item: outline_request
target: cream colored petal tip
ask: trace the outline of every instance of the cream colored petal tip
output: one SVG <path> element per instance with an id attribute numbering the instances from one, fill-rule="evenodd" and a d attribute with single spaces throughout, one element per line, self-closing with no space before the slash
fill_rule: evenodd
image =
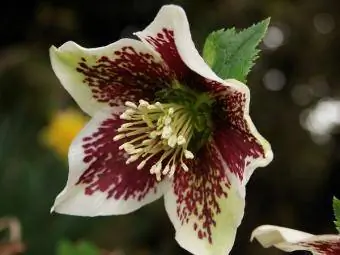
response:
<path id="1" fill-rule="evenodd" d="M 277 226 L 269 225 L 262 225 L 255 229 L 252 233 L 251 238 L 251 242 L 255 239 L 264 247 L 266 248 L 279 245 L 283 243 L 295 243 L 303 241 L 309 238 L 313 237 L 313 235 L 311 234 L 292 229 Z"/>

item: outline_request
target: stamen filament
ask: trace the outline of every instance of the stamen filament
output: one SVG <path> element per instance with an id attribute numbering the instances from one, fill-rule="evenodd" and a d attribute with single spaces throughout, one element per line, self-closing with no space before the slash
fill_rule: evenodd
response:
<path id="1" fill-rule="evenodd" d="M 142 159 L 137 166 L 138 171 L 143 168 L 153 159 L 157 161 L 151 166 L 149 170 L 151 174 L 155 174 L 157 180 L 161 181 L 162 175 L 173 176 L 175 173 L 178 165 L 185 171 L 190 170 L 185 162 L 194 158 L 194 154 L 188 150 L 188 144 L 193 134 L 193 125 L 191 116 L 185 107 L 179 104 L 168 103 L 162 104 L 158 102 L 151 104 L 144 100 L 140 100 L 138 105 L 131 102 L 126 102 L 127 110 L 120 117 L 127 121 L 117 129 L 117 134 L 114 138 L 115 141 L 125 138 L 127 142 L 121 145 L 118 149 L 124 149 L 127 154 L 129 154 L 129 158 L 125 161 L 127 165 L 139 159 Z M 127 138 L 134 138 L 130 140 Z"/>

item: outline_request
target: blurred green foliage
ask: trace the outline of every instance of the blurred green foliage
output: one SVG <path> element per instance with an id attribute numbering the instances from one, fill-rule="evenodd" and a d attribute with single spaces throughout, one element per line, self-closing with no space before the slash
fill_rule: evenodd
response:
<path id="1" fill-rule="evenodd" d="M 68 241 L 64 240 L 58 244 L 57 253 L 57 255 L 99 255 L 100 253 L 99 249 L 95 246 L 92 244 L 88 242 L 83 242 L 76 244 L 76 245 Z"/>
<path id="2" fill-rule="evenodd" d="M 333 200 L 333 208 L 334 212 L 335 220 L 334 222 L 336 227 L 340 234 L 340 200 L 334 197 Z"/>

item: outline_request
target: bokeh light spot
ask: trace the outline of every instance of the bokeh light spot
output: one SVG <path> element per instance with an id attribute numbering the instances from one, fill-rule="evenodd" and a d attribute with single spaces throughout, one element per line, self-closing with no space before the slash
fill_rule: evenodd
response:
<path id="1" fill-rule="evenodd" d="M 294 86 L 291 92 L 291 95 L 293 100 L 295 104 L 302 106 L 304 106 L 310 103 L 313 98 L 313 92 L 309 85 L 303 84 L 300 85 L 298 85 Z"/>
<path id="2" fill-rule="evenodd" d="M 286 79 L 285 75 L 281 70 L 275 69 L 269 69 L 265 74 L 263 78 L 263 83 L 266 89 L 273 91 L 279 91 L 283 88 L 286 83 Z"/>
<path id="3" fill-rule="evenodd" d="M 333 16 L 327 13 L 320 13 L 314 16 L 314 26 L 317 31 L 322 34 L 327 34 L 333 31 L 335 27 L 335 24 Z"/>
<path id="4" fill-rule="evenodd" d="M 300 120 L 302 127 L 309 131 L 312 135 L 313 141 L 319 144 L 322 144 L 328 141 L 332 132 L 334 128 L 340 125 L 340 101 L 332 98 L 323 99 L 318 102 L 315 106 L 308 109 L 302 112 L 300 116 Z"/>
<path id="5" fill-rule="evenodd" d="M 268 29 L 267 33 L 263 41 L 265 46 L 270 49 L 272 49 L 274 50 L 281 46 L 284 43 L 285 37 L 283 30 L 277 26 L 270 26 Z"/>

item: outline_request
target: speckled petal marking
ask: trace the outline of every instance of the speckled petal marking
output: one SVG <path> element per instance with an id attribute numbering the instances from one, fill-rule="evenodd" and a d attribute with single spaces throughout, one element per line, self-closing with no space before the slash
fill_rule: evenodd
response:
<path id="1" fill-rule="evenodd" d="M 219 149 L 231 172 L 238 176 L 238 178 L 243 182 L 245 169 L 251 164 L 253 160 L 260 158 L 264 158 L 264 150 L 260 144 L 256 140 L 254 136 L 249 132 L 245 132 L 232 126 L 220 124 L 217 128 L 214 133 L 216 144 Z"/>
<path id="2" fill-rule="evenodd" d="M 166 28 L 164 28 L 154 36 L 148 36 L 146 41 L 155 47 L 156 51 L 160 53 L 162 57 L 173 72 L 173 75 L 179 80 L 183 80 L 191 71 L 185 64 L 182 60 L 179 54 L 175 44 L 174 37 L 174 31 Z"/>
<path id="3" fill-rule="evenodd" d="M 52 47 L 50 51 L 52 65 L 55 72 L 63 85 L 83 109 L 83 110 L 91 115 L 98 110 L 106 106 L 116 106 L 123 105 L 125 101 L 131 101 L 135 102 L 141 99 L 153 99 L 154 94 L 158 89 L 168 87 L 170 83 L 170 74 L 167 67 L 157 53 L 139 41 L 128 39 L 123 39 L 105 47 L 90 49 L 86 49 L 72 42 L 67 42 L 59 48 Z"/>
<path id="4" fill-rule="evenodd" d="M 192 73 L 196 73 L 203 77 L 211 79 L 219 79 L 205 62 L 197 50 L 191 36 L 189 24 L 185 12 L 181 7 L 173 5 L 165 5 L 160 10 L 152 23 L 142 31 L 136 33 L 136 35 L 142 39 L 145 43 L 150 45 L 154 49 L 159 52 L 162 57 L 176 76 L 178 80 L 183 81 L 184 79 L 188 82 Z"/>
<path id="5" fill-rule="evenodd" d="M 125 162 L 128 156 L 118 147 L 125 141 L 114 141 L 113 138 L 117 133 L 117 128 L 121 127 L 122 121 L 115 113 L 102 112 L 97 114 L 79 135 L 71 146 L 69 154 L 69 162 L 70 166 L 69 177 L 67 184 L 64 190 L 57 198 L 54 206 L 54 210 L 61 213 L 92 216 L 101 215 L 108 215 L 128 213 L 137 209 L 143 205 L 149 203 L 158 198 L 162 195 L 162 186 L 165 182 L 157 182 L 155 178 L 147 171 L 141 171 L 137 170 L 137 163 L 132 163 L 127 166 Z"/>
<path id="6" fill-rule="evenodd" d="M 320 236 L 314 239 L 309 241 L 303 242 L 299 245 L 306 248 L 306 250 L 307 250 L 315 254 L 322 255 L 339 255 L 340 253 L 340 236 L 333 236 L 327 235 L 329 236 Z"/>
<path id="7" fill-rule="evenodd" d="M 191 170 L 187 172 L 180 172 L 174 176 L 173 190 L 165 194 L 165 203 L 167 211 L 176 229 L 176 239 L 181 246 L 194 254 L 201 255 L 218 255 L 227 254 L 230 250 L 233 244 L 237 228 L 243 216 L 244 205 L 243 188 L 238 180 L 231 175 L 214 142 L 212 142 L 198 152 L 196 159 L 188 165 Z"/>
<path id="8" fill-rule="evenodd" d="M 214 135 L 217 146 L 231 171 L 242 181 L 247 182 L 256 168 L 266 166 L 272 160 L 273 156 L 270 145 L 257 131 L 249 115 L 249 103 L 250 99 L 249 90 L 245 85 L 235 80 L 226 80 L 225 85 L 210 81 L 206 81 L 205 87 L 209 87 L 211 95 L 216 99 L 220 111 L 216 122 Z"/>

